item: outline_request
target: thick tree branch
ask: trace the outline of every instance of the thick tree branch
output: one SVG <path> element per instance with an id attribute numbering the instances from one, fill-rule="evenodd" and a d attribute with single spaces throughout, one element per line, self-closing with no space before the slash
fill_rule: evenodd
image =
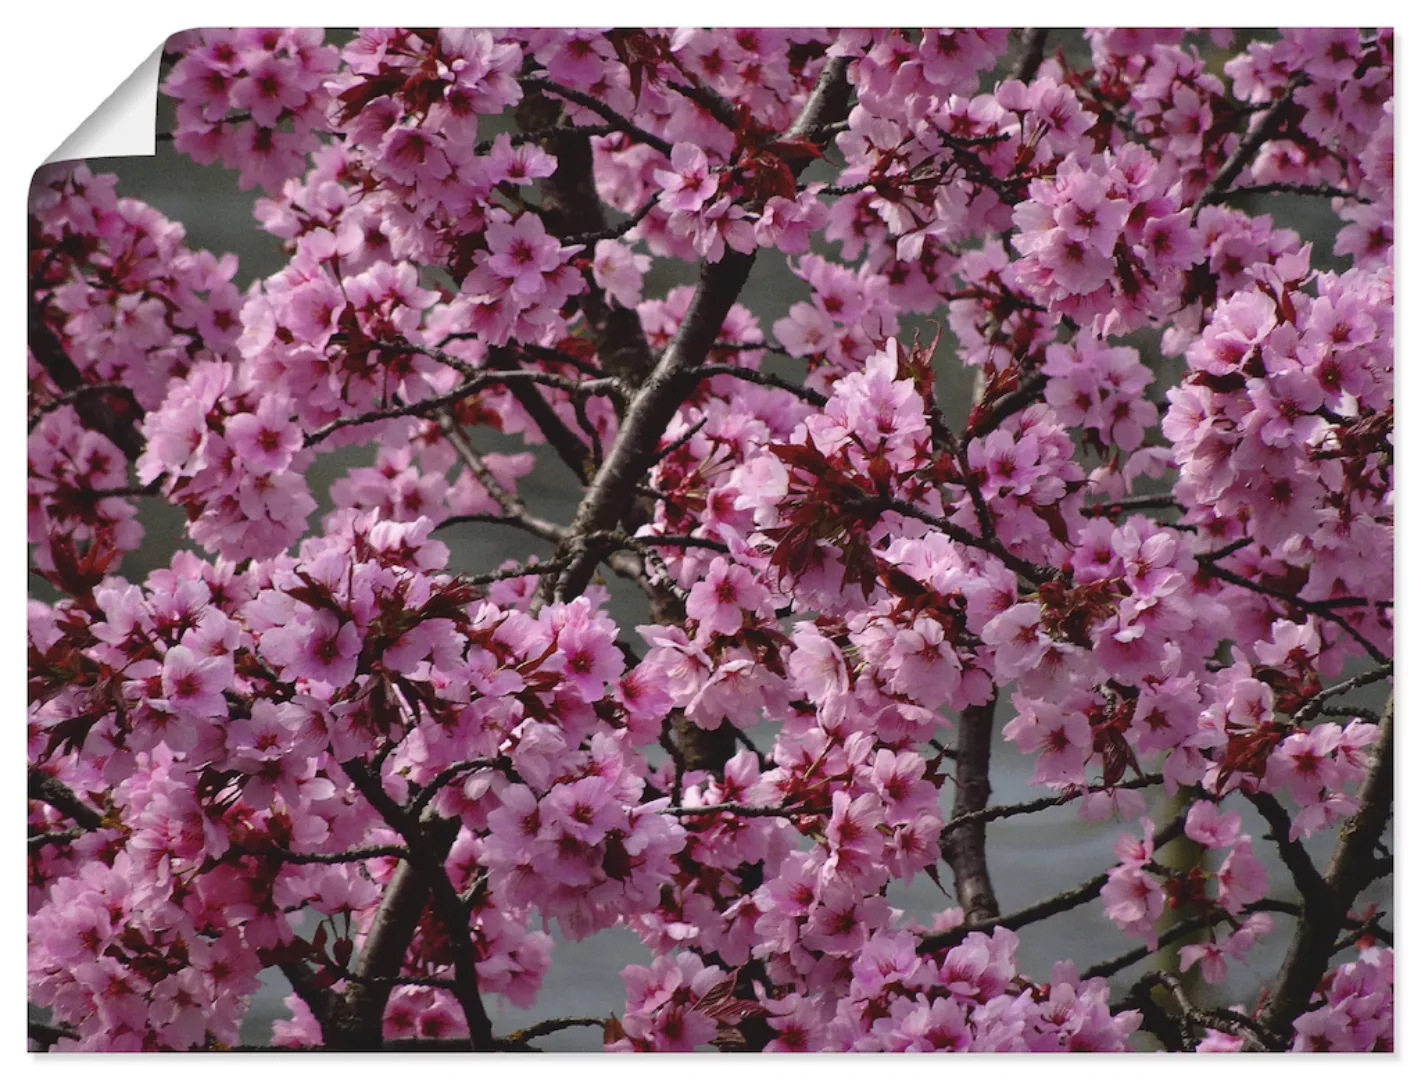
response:
<path id="1" fill-rule="evenodd" d="M 553 126 L 544 140 L 545 149 L 558 159 L 557 171 L 543 182 L 543 215 L 550 229 L 567 243 L 595 244 L 600 239 L 617 237 L 631 230 L 655 206 L 655 199 L 646 201 L 626 223 L 610 227 L 596 186 L 590 137 L 572 129 Z M 577 302 L 586 318 L 602 367 L 637 387 L 653 367 L 654 361 L 637 312 L 607 299 L 593 283 Z M 556 114 L 562 108 L 535 92 L 525 99 L 516 112 L 520 124 L 527 128 L 546 114 Z M 579 104 L 584 103 L 551 83 L 536 82 L 533 86 Z"/>
<path id="2" fill-rule="evenodd" d="M 590 477 L 592 464 L 587 446 L 571 430 L 542 395 L 537 386 L 531 382 L 514 381 L 509 384 L 509 390 L 531 418 L 558 456 L 580 481 L 585 482 Z M 510 372 L 520 370 L 511 350 L 494 349 L 488 354 L 491 368 Z"/>
<path id="3" fill-rule="evenodd" d="M 1285 113 L 1291 104 L 1293 91 L 1299 84 L 1299 78 L 1295 77 L 1246 134 L 1218 172 L 1205 188 L 1195 203 L 1191 217 L 1191 223 L 1196 222 L 1202 208 L 1220 197 L 1253 159 L 1264 143 L 1273 136 L 1281 124 Z"/>
<path id="4" fill-rule="evenodd" d="M 72 394 L 84 387 L 84 377 L 66 351 L 61 341 L 45 320 L 43 305 L 31 298 L 28 314 L 29 349 L 62 394 Z M 105 435 L 132 463 L 142 454 L 145 444 L 143 437 L 134 424 L 134 417 L 125 416 L 105 405 L 99 395 L 82 392 L 71 402 L 85 427 Z M 126 401 L 136 406 L 130 394 Z"/>
<path id="5" fill-rule="evenodd" d="M 1022 51 L 1009 77 L 1029 85 L 1034 78 L 1044 58 L 1046 40 L 1048 31 L 1044 28 L 1030 28 L 1023 31 Z"/>
<path id="6" fill-rule="evenodd" d="M 27 1037 L 37 1043 L 42 1051 L 47 1051 L 62 1039 L 79 1039 L 78 1033 L 69 1027 L 42 1023 L 30 1019 L 27 1023 Z"/>
<path id="7" fill-rule="evenodd" d="M 453 957 L 454 973 L 453 991 L 465 1015 L 475 1050 L 493 1050 L 492 1026 L 480 997 L 468 914 L 444 869 L 443 863 L 460 827 L 458 821 L 445 821 L 436 817 L 429 822 L 406 813 L 385 790 L 378 775 L 371 773 L 362 761 L 353 760 L 341 763 L 342 769 L 371 806 L 403 837 L 409 849 L 407 863 L 424 881 L 433 902 L 434 911 L 443 925 Z M 428 834 L 425 830 L 425 824 L 432 826 Z"/>
<path id="8" fill-rule="evenodd" d="M 102 815 L 85 802 L 64 783 L 42 769 L 31 765 L 28 775 L 28 797 L 52 806 L 76 822 L 81 828 L 92 831 L 103 827 Z"/>
<path id="9" fill-rule="evenodd" d="M 654 458 L 661 437 L 692 387 L 689 377 L 705 360 L 729 312 L 749 276 L 755 255 L 728 251 L 719 262 L 703 264 L 699 284 L 675 336 L 640 387 L 626 413 L 616 439 L 576 513 L 571 526 L 570 548 L 574 560 L 556 585 L 553 595 L 560 600 L 572 599 L 585 589 L 600 553 L 585 542 L 586 535 L 615 529 L 630 503 L 635 484 L 641 481 Z M 788 134 L 791 139 L 847 110 L 847 59 L 834 57 L 825 64 L 818 83 Z"/>
<path id="10" fill-rule="evenodd" d="M 1305 910 L 1309 910 L 1317 897 L 1324 896 L 1328 887 L 1301 842 L 1290 838 L 1291 818 L 1283 806 L 1270 794 L 1261 791 L 1253 793 L 1244 792 L 1245 797 L 1254 805 L 1269 826 L 1269 836 L 1277 847 L 1283 862 L 1291 875 L 1303 901 Z"/>
<path id="11" fill-rule="evenodd" d="M 332 997 L 325 1012 L 316 1012 L 325 1045 L 338 1050 L 377 1050 L 383 1044 L 383 1015 L 392 987 L 387 978 L 398 974 L 429 898 L 429 888 L 423 876 L 406 860 L 400 864 L 382 894 L 380 903 L 368 929 L 354 968 L 361 980 L 351 982 L 342 995 Z"/>
<path id="12" fill-rule="evenodd" d="M 1286 957 L 1261 1018 L 1264 1025 L 1277 1037 L 1291 1037 L 1294 1021 L 1308 1009 L 1311 998 L 1328 967 L 1339 932 L 1343 929 L 1356 896 L 1376 877 L 1373 857 L 1391 815 L 1393 799 L 1393 754 L 1394 696 L 1388 699 L 1372 763 L 1360 791 L 1358 812 L 1343 827 L 1317 895 L 1304 896 L 1306 917 L 1299 919 Z"/>
<path id="13" fill-rule="evenodd" d="M 956 788 L 952 822 L 942 832 L 939 842 L 943 858 L 953 870 L 957 901 L 964 911 L 968 928 L 998 918 L 1000 911 L 988 869 L 985 838 L 985 821 L 972 816 L 985 810 L 991 791 L 989 779 L 990 752 L 997 698 L 995 692 L 985 705 L 963 708 L 958 721 L 955 770 Z"/>

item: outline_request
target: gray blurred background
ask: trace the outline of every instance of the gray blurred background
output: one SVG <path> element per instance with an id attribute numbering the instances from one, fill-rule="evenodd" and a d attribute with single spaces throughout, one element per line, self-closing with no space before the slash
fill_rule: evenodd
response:
<path id="1" fill-rule="evenodd" d="M 120 176 L 119 194 L 144 200 L 186 227 L 189 247 L 239 255 L 238 287 L 270 275 L 285 264 L 280 241 L 258 226 L 251 211 L 258 192 L 239 192 L 235 173 L 198 166 L 162 142 L 153 158 L 92 159 L 91 169 Z M 1112 846 L 1123 826 L 1081 822 L 1072 806 L 997 822 L 987 826 L 991 867 L 1002 910 L 1008 912 L 1077 884 L 1116 863 Z M 497 1031 L 510 1031 L 547 1017 L 619 1014 L 625 1001 L 620 969 L 628 963 L 650 963 L 650 953 L 631 931 L 616 928 L 579 943 L 559 941 L 536 1008 L 518 1011 L 492 995 L 487 1002 Z M 1081 969 L 1139 944 L 1120 935 L 1096 901 L 1021 931 L 1020 969 L 1037 978 L 1048 978 L 1054 960 L 1071 956 Z M 451 549 L 451 570 L 475 572 L 493 568 L 506 559 L 548 553 L 547 544 L 496 525 L 463 525 L 439 536 Z M 758 317 L 764 333 L 798 301 L 808 299 L 807 286 L 789 272 L 783 259 L 767 253 L 758 260 L 741 300 Z M 1277 928 L 1219 988 L 1194 987 L 1196 1002 L 1250 1003 L 1282 959 L 1292 922 L 1278 915 Z M 141 509 L 146 538 L 140 550 L 126 555 L 122 569 L 128 580 L 139 581 L 152 569 L 167 565 L 174 550 L 187 544 L 182 511 L 150 498 Z M 937 356 L 939 391 L 947 421 L 960 427 L 972 392 L 972 374 L 956 360 L 944 309 L 927 318 L 905 317 L 901 329 L 905 341 L 919 328 L 929 340 L 937 324 L 945 331 Z M 569 521 L 580 496 L 567 470 L 553 455 L 538 447 L 538 467 L 518 485 L 532 511 L 557 521 Z M 1296 229 L 1314 244 L 1315 264 L 1330 268 L 1332 240 L 1339 224 L 1324 200 L 1277 195 L 1267 205 L 1276 222 Z M 1035 761 L 999 740 L 993 758 L 993 803 L 1011 803 L 1043 794 L 1026 783 Z M 287 1015 L 281 1000 L 290 990 L 280 973 L 269 970 L 243 1025 L 243 1042 L 257 1046 L 269 1041 L 272 1020 Z M 312 526 L 330 509 L 329 484 L 353 466 L 373 463 L 373 445 L 321 455 L 308 473 L 312 493 L 320 504 Z M 904 913 L 925 923 L 954 902 L 921 874 L 909 888 L 895 881 L 887 895 Z M 1293 899 L 1262 822 L 1244 805 L 1245 827 L 1269 867 L 1274 897 Z M 1128 339 L 1159 374 L 1152 391 L 1157 400 L 1180 371 L 1179 362 L 1159 357 L 1155 333 L 1141 332 Z M 611 610 L 620 625 L 628 628 L 647 621 L 644 600 L 632 587 L 613 577 Z M 694 267 L 657 261 L 643 295 L 657 297 L 672 285 L 695 281 Z M 602 1042 L 599 1029 L 571 1029 L 538 1040 L 544 1049 L 597 1050 Z M 482 429 L 473 436 L 480 450 L 522 451 L 522 444 Z M 1088 65 L 1088 53 L 1078 36 L 1053 31 L 1048 50 L 1067 42 L 1073 62 Z M 767 353 L 764 367 L 792 377 L 799 374 L 793 362 Z M 1377 709 L 1384 703 L 1385 686 L 1372 686 L 1356 700 Z M 1390 907 L 1390 881 L 1375 885 L 1363 898 Z M 158 131 L 172 130 L 171 102 L 160 95 Z M 1113 978 L 1122 991 L 1147 969 L 1140 963 Z M 1334 834 L 1323 834 L 1307 845 L 1324 862 Z M 752 734 L 762 750 L 773 743 L 774 726 L 764 724 Z M 1156 820 L 1168 820 L 1174 811 L 1152 792 Z M 809 178 L 832 180 L 833 171 L 821 163 Z M 944 817 L 950 816 L 951 784 L 944 791 Z M 481 138 L 500 130 L 492 121 L 480 129 Z M 347 32 L 331 31 L 329 38 L 341 42 Z M 1004 704 L 997 727 L 1009 717 Z"/>

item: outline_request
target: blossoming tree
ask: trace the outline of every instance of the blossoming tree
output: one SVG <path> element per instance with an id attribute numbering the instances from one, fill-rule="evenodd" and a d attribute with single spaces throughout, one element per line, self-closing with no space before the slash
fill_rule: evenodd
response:
<path id="1" fill-rule="evenodd" d="M 187 247 L 183 228 L 75 162 L 40 172 L 30 201 L 29 512 L 32 570 L 54 590 L 29 605 L 29 981 L 32 1046 L 117 1051 L 231 1046 L 261 970 L 278 968 L 293 988 L 277 1045 L 362 1050 L 443 1040 L 480 1050 L 523 1048 L 560 1025 L 598 1023 L 613 1050 L 1390 1049 L 1392 935 L 1358 894 L 1390 871 L 1392 717 L 1355 694 L 1392 676 L 1392 41 L 1389 31 L 1290 31 L 1235 43 L 1230 32 L 1169 30 L 1021 31 L 383 29 L 327 42 L 321 30 L 207 30 L 174 37 L 163 92 L 176 101 L 175 149 L 261 190 L 256 219 L 286 245 L 287 266 L 240 292 L 235 258 Z M 993 887 L 990 822 L 1066 804 L 1118 826 L 1117 861 L 1067 892 L 1004 912 Z M 552 927 L 574 941 L 619 925 L 636 931 L 655 959 L 624 969 L 624 1009 L 497 1032 L 486 999 L 532 1005 L 552 959 Z M 1067 939 L 1051 971 L 1022 970 L 1014 931 L 1085 904 L 1123 934 L 1119 958 L 1078 971 Z M 519 529 L 550 544 L 549 557 L 453 574 L 440 534 Z M 480 452 L 489 431 L 538 447 L 581 500 L 569 521 L 545 520 L 518 494 L 533 453 Z M 182 508 L 189 544 L 143 581 L 123 576 L 146 498 Z M 1346 224 L 1320 253 L 1266 213 L 1276 193 L 1327 201 Z M 1251 998 L 1230 1008 L 1198 1000 L 1267 938 L 1287 943 Z M 773 321 L 742 295 L 754 263 L 773 258 L 802 280 L 802 298 Z M 992 735 L 999 725 L 1043 792 L 1023 804 L 991 801 Z M 944 909 L 925 926 L 891 907 L 885 887 L 918 874 L 941 883 Z M 342 446 L 374 448 L 328 491 L 324 516 L 306 480 L 313 459 Z M 945 364 L 976 371 L 974 401 L 951 423 L 934 387 Z M 646 597 L 643 625 L 614 623 L 600 572 L 625 578 Z M 647 274 L 674 262 L 697 267 L 697 283 L 648 296 Z M 953 341 L 899 335 L 902 320 L 938 314 Z M 1325 866 L 1302 843 L 1317 832 L 1334 837 Z"/>

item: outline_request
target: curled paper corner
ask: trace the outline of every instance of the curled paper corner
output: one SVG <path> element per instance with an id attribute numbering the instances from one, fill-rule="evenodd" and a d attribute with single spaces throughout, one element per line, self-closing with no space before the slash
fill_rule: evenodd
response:
<path id="1" fill-rule="evenodd" d="M 69 136 L 43 163 L 48 164 L 79 159 L 154 155 L 156 140 L 157 96 L 160 63 L 164 45 L 159 45 Z"/>

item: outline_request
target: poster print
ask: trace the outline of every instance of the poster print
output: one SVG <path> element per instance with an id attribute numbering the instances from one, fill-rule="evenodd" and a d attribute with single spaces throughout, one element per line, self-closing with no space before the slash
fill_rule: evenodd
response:
<path id="1" fill-rule="evenodd" d="M 29 1046 L 31 1050 L 374 1049 L 692 1051 L 1389 1051 L 1392 1047 L 1393 40 L 1390 30 L 444 30 L 203 29 L 174 36 L 161 53 L 156 157 L 53 162 L 36 173 L 29 200 Z"/>

